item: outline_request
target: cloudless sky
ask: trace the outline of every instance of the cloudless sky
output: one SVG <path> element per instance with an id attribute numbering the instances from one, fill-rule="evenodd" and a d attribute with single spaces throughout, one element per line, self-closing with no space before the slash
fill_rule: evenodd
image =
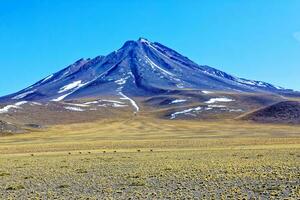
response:
<path id="1" fill-rule="evenodd" d="M 156 41 L 170 47 L 200 64 L 206 64 L 237 76 L 257 80 L 261 80 L 285 87 L 300 90 L 300 0 L 294 0 L 136 0 L 28 0 L 24 1 L 16 0 L 0 0 L 0 96 L 22 89 L 52 73 L 57 71 L 81 58 L 92 58 L 98 55 L 105 55 L 121 47 L 126 40 L 136 40 L 140 37 L 144 37 L 152 41 Z"/>

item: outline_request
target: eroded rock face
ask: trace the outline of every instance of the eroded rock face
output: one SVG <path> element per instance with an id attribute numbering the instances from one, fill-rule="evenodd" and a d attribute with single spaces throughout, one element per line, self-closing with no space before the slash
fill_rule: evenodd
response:
<path id="1" fill-rule="evenodd" d="M 0 134 L 6 134 L 15 133 L 22 132 L 21 129 L 20 129 L 16 126 L 10 123 L 5 122 L 0 120 Z"/>

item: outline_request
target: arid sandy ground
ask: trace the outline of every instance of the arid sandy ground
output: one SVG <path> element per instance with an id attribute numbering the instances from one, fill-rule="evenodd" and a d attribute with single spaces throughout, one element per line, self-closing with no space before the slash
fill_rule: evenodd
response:
<path id="1" fill-rule="evenodd" d="M 0 195 L 2 199 L 27 199 L 31 198 L 44 199 L 244 199 L 258 198 L 263 199 L 296 199 L 300 197 L 300 126 L 239 123 L 230 121 L 214 122 L 179 121 L 149 120 L 145 119 L 133 120 L 127 120 L 101 121 L 93 123 L 54 126 L 39 132 L 10 136 L 1 137 L 0 148 Z"/>

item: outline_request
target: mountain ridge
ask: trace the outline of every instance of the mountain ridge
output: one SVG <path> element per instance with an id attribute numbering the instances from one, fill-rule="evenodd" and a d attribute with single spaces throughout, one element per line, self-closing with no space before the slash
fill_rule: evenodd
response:
<path id="1" fill-rule="evenodd" d="M 237 77 L 206 65 L 199 65 L 188 58 L 173 50 L 157 42 L 151 42 L 144 38 L 140 38 L 136 41 L 132 40 L 126 41 L 121 48 L 105 56 L 98 56 L 92 59 L 80 59 L 58 72 L 52 74 L 29 87 L 15 93 L 0 98 L 0 102 L 19 101 L 59 101 L 110 95 L 120 95 L 120 92 L 133 97 L 138 96 L 146 96 L 158 94 L 166 94 L 173 91 L 180 90 L 205 90 L 234 92 L 267 93 L 272 93 L 281 95 L 296 93 L 292 90 L 288 90 L 262 81 L 255 81 Z"/>

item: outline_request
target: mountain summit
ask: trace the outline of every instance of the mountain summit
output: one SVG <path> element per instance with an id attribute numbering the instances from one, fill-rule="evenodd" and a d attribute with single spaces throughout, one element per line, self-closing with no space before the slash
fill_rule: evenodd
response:
<path id="1" fill-rule="evenodd" d="M 105 96 L 124 96 L 122 98 L 148 96 L 158 94 L 167 94 L 175 91 L 192 90 L 218 91 L 240 93 L 267 93 L 280 94 L 292 92 L 265 82 L 259 81 L 254 81 L 236 77 L 211 67 L 197 64 L 186 57 L 167 47 L 159 43 L 140 38 L 136 41 L 128 41 L 118 50 L 113 52 L 106 56 L 101 56 L 91 59 L 81 59 L 66 68 L 43 79 L 31 86 L 16 93 L 0 98 L 0 102 L 36 101 L 37 102 L 58 101 Z"/>

